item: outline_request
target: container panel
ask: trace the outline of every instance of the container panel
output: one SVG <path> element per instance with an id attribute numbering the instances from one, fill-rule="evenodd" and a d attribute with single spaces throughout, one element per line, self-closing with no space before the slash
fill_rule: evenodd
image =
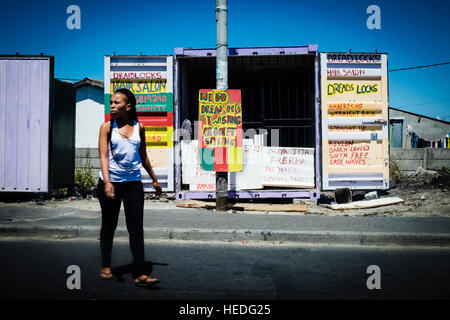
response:
<path id="1" fill-rule="evenodd" d="M 5 141 L 6 145 L 4 157 L 5 157 L 5 176 L 4 187 L 8 190 L 14 191 L 17 190 L 17 160 L 18 144 L 17 146 L 18 138 L 18 120 L 17 122 L 18 112 L 17 108 L 19 91 L 18 93 L 19 77 L 19 61 L 8 61 L 6 68 L 7 79 L 6 88 L 7 95 L 6 100 L 6 113 L 5 134 L 6 132 Z"/>
<path id="2" fill-rule="evenodd" d="M 229 74 L 228 89 L 240 89 L 242 93 L 243 141 L 253 140 L 259 135 L 263 140 L 260 150 L 266 150 L 266 146 L 272 146 L 281 151 L 286 150 L 286 159 L 302 161 L 301 157 L 287 155 L 290 150 L 307 150 L 312 153 L 304 164 L 305 168 L 297 171 L 299 179 L 289 176 L 289 170 L 294 171 L 287 163 L 281 163 L 281 167 L 275 169 L 253 165 L 247 168 L 251 154 L 244 152 L 244 164 L 243 171 L 229 177 L 229 197 L 234 198 L 293 198 L 297 197 L 316 198 L 320 195 L 316 188 L 320 188 L 318 160 L 320 156 L 318 106 L 318 56 L 315 47 L 293 47 L 291 48 L 259 48 L 229 49 L 229 58 L 228 62 Z M 178 90 L 174 98 L 174 108 L 179 111 L 180 118 L 177 125 L 190 123 L 195 140 L 197 131 L 194 122 L 198 117 L 198 104 L 197 97 L 200 89 L 215 88 L 215 69 L 216 65 L 215 50 L 203 49 L 187 49 L 177 48 L 175 52 L 176 56 L 176 75 Z M 200 172 L 198 161 L 186 159 L 186 155 L 196 152 L 186 152 L 186 145 L 184 141 L 175 141 L 181 157 L 180 162 L 177 166 L 177 199 L 191 198 L 196 199 L 214 198 L 214 177 Z M 260 167 L 270 174 L 270 181 L 264 185 L 262 181 L 264 176 Z M 294 190 L 286 190 L 286 188 L 305 188 Z M 245 176 L 251 171 L 251 178 Z M 262 162 L 262 154 L 258 159 Z"/>
<path id="3" fill-rule="evenodd" d="M 352 54 L 342 53 L 320 53 L 321 62 L 322 158 L 322 168 L 323 190 L 332 190 L 336 188 L 348 187 L 356 190 L 389 189 L 389 149 L 388 116 L 387 54 L 359 53 Z"/>
<path id="4" fill-rule="evenodd" d="M 30 140 L 28 127 L 29 125 L 28 121 L 30 110 L 29 111 L 31 97 L 26 94 L 30 85 L 30 78 L 23 75 L 30 74 L 31 65 L 29 61 L 25 61 L 19 65 L 19 74 L 23 81 L 18 84 L 18 88 L 19 92 L 17 108 L 18 114 L 18 144 L 20 148 L 20 155 L 17 160 L 17 164 L 18 168 L 28 168 L 29 158 L 29 140 Z M 18 170 L 17 175 L 17 188 L 20 190 L 26 190 L 28 187 L 28 180 L 29 170 Z"/>

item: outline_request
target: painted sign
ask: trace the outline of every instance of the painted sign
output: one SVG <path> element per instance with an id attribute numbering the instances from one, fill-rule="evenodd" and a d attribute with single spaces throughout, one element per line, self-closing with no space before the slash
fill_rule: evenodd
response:
<path id="1" fill-rule="evenodd" d="M 314 157 L 315 149 L 313 148 L 299 148 L 277 147 L 264 147 L 263 158 L 263 163 L 261 168 L 263 179 L 262 184 L 265 186 L 302 187 L 314 187 L 315 183 Z"/>
<path id="2" fill-rule="evenodd" d="M 167 91 L 167 82 L 166 78 L 161 80 L 135 81 L 111 81 L 111 91 L 112 93 L 121 88 L 125 88 L 131 91 L 136 96 L 136 108 L 137 112 L 173 112 L 173 93 Z M 108 100 L 107 111 L 109 108 L 109 102 Z"/>
<path id="3" fill-rule="evenodd" d="M 265 186 L 277 186 L 299 188 L 310 188 L 315 186 L 314 156 L 315 152 L 315 148 L 297 148 L 267 147 L 263 146 L 263 136 L 255 136 L 255 139 L 247 139 L 243 140 L 243 153 L 244 159 L 242 172 L 229 172 L 228 177 L 228 190 L 236 190 L 261 189 Z M 182 166 L 182 184 L 189 184 L 190 191 L 215 191 L 215 171 L 204 171 L 200 165 L 197 140 L 181 142 Z"/>
<path id="4" fill-rule="evenodd" d="M 164 191 L 174 191 L 174 167 L 173 135 L 173 57 L 169 56 L 105 56 L 105 73 L 104 77 L 105 101 L 105 121 L 110 120 L 110 97 L 118 88 L 125 88 L 129 90 L 135 95 L 137 102 L 136 107 L 139 122 L 145 126 L 146 150 L 155 173 Z M 144 169 L 142 169 L 144 191 L 153 191 L 152 180 Z"/>
<path id="5" fill-rule="evenodd" d="M 207 171 L 231 172 L 242 171 L 242 115 L 241 94 L 241 90 L 224 90 L 202 89 L 199 92 L 199 148 L 200 164 L 203 169 Z"/>
<path id="6" fill-rule="evenodd" d="M 376 80 L 368 80 L 356 79 L 354 80 L 328 80 L 326 88 L 327 98 L 327 102 L 356 102 L 360 103 L 365 101 L 372 102 L 381 102 L 381 82 Z"/>
<path id="7" fill-rule="evenodd" d="M 355 54 L 341 53 L 334 54 L 330 54 L 323 54 L 321 59 L 325 62 L 330 63 L 335 63 L 339 64 L 343 63 L 356 64 L 382 64 L 382 54 L 367 54 L 363 53 Z M 325 60 L 325 55 L 327 56 Z"/>
<path id="8" fill-rule="evenodd" d="M 321 53 L 322 117 L 322 178 L 324 190 L 331 190 L 340 187 L 349 187 L 353 189 L 385 189 L 389 187 L 388 145 L 388 97 L 387 74 L 387 54 L 348 54 L 340 53 L 332 54 Z"/>
<path id="9" fill-rule="evenodd" d="M 145 79 L 143 80 L 152 79 L 167 79 L 167 72 L 142 71 L 140 72 L 130 71 L 127 71 L 123 72 L 112 72 L 111 75 L 111 79 L 118 80 L 138 80 Z"/>
<path id="10" fill-rule="evenodd" d="M 121 88 L 125 88 L 129 90 L 135 94 L 147 94 L 156 93 L 167 92 L 167 79 L 163 79 L 159 80 L 135 81 L 111 81 L 111 92 Z"/>
<path id="11" fill-rule="evenodd" d="M 262 137 L 256 135 L 254 139 L 243 139 L 243 168 L 241 172 L 228 172 L 228 190 L 232 191 L 236 190 L 259 189 L 263 188 L 261 170 L 261 161 L 263 150 Z M 206 171 L 202 169 L 200 165 L 197 139 L 189 142 L 182 141 L 181 150 L 182 148 L 182 175 L 183 183 L 189 184 L 189 191 L 215 191 L 215 177 L 216 173 L 213 171 Z"/>
<path id="12" fill-rule="evenodd" d="M 377 68 L 378 69 L 368 68 L 355 68 L 351 66 L 353 65 L 346 65 L 343 67 L 335 67 L 334 69 L 332 64 L 328 64 L 327 76 L 330 77 L 370 77 L 381 76 L 381 70 Z"/>

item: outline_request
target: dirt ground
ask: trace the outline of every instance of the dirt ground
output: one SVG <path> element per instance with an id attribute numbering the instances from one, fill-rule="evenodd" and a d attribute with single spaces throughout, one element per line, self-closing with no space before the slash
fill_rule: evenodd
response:
<path id="1" fill-rule="evenodd" d="M 315 207 L 309 206 L 311 213 L 327 215 L 369 216 L 401 216 L 418 217 L 441 216 L 450 217 L 450 174 L 446 171 L 438 170 L 440 171 L 425 170 L 420 168 L 412 174 L 403 176 L 397 183 L 391 181 L 391 190 L 378 193 L 380 198 L 391 197 L 398 197 L 406 201 L 402 203 L 392 205 L 374 208 L 347 210 L 333 210 L 326 207 L 326 204 L 321 204 Z M 364 193 L 360 192 L 353 195 L 353 201 L 364 200 Z M 323 193 L 322 196 L 326 199 L 333 199 L 333 193 Z"/>
<path id="2" fill-rule="evenodd" d="M 432 171 L 419 168 L 416 172 L 399 180 L 396 184 L 392 183 L 390 190 L 377 193 L 379 198 L 394 197 L 399 197 L 406 201 L 398 204 L 374 208 L 346 210 L 335 210 L 328 208 L 328 204 L 335 202 L 333 192 L 323 192 L 319 201 L 298 199 L 294 202 L 307 204 L 308 212 L 298 212 L 286 213 L 272 212 L 266 213 L 250 211 L 236 211 L 235 214 L 276 214 L 338 216 L 399 216 L 418 217 L 441 216 L 450 217 L 450 174 L 445 171 Z M 70 208 L 82 210 L 99 211 L 100 207 L 97 199 L 80 199 L 72 200 L 68 198 L 57 199 L 53 198 L 47 199 L 37 198 L 39 199 L 0 199 L 0 207 L 7 206 L 29 206 L 45 208 Z M 173 194 L 168 194 L 162 199 L 152 199 L 152 195 L 146 195 L 145 208 L 180 210 L 181 208 L 176 207 L 177 201 L 173 200 Z M 364 200 L 364 192 L 353 192 L 353 201 Z"/>

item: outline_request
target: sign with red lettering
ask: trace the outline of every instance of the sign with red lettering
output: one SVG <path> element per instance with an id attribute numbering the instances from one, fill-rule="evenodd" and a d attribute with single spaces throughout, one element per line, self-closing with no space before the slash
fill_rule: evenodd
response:
<path id="1" fill-rule="evenodd" d="M 323 190 L 331 190 L 343 187 L 359 190 L 376 189 L 387 189 L 389 185 L 389 175 L 388 106 L 388 87 L 387 54 L 369 53 L 321 53 L 321 86 L 322 164 L 322 183 Z"/>
<path id="2" fill-rule="evenodd" d="M 263 154 L 263 163 L 261 167 L 263 179 L 262 184 L 265 186 L 299 187 L 311 188 L 315 186 L 314 152 L 315 148 L 264 147 Z"/>
<path id="3" fill-rule="evenodd" d="M 344 63 L 359 64 L 381 64 L 381 54 L 327 54 L 327 63 L 333 63 L 340 64 Z"/>
<path id="4" fill-rule="evenodd" d="M 163 72 L 157 71 L 159 72 L 149 71 L 141 71 L 137 72 L 133 71 L 126 71 L 124 72 L 111 72 L 111 79 L 114 80 L 138 80 L 143 79 L 141 80 L 162 79 L 167 79 L 167 72 Z"/>

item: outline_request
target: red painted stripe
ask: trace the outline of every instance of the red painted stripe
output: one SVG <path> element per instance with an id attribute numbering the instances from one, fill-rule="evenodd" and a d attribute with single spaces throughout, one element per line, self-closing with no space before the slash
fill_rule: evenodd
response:
<path id="1" fill-rule="evenodd" d="M 140 122 L 145 126 L 173 126 L 173 113 L 153 113 L 152 116 L 144 115 L 141 114 L 143 113 L 138 113 L 138 121 Z M 108 113 L 109 114 L 105 114 L 105 122 L 111 121 L 110 120 L 110 114 Z"/>
<path id="2" fill-rule="evenodd" d="M 206 147 L 203 142 L 203 134 L 202 136 L 203 128 L 203 123 L 200 121 L 198 121 L 198 136 L 199 134 L 198 141 L 199 139 L 198 147 L 201 148 L 206 148 Z"/>
<path id="3" fill-rule="evenodd" d="M 229 95 L 229 100 L 230 100 L 237 103 L 241 103 L 241 90 L 239 89 L 230 89 L 232 90 L 227 90 Z"/>
<path id="4" fill-rule="evenodd" d="M 138 120 L 145 126 L 173 126 L 173 113 L 155 113 L 150 116 L 148 114 L 144 115 L 142 113 L 138 113 Z"/>
<path id="5" fill-rule="evenodd" d="M 242 147 L 243 132 L 242 127 L 243 126 L 238 126 L 237 128 L 236 143 L 236 147 Z"/>
<path id="6" fill-rule="evenodd" d="M 228 170 L 227 152 L 225 147 L 221 147 L 223 148 L 215 148 L 214 151 L 214 171 L 223 172 L 227 172 Z"/>

